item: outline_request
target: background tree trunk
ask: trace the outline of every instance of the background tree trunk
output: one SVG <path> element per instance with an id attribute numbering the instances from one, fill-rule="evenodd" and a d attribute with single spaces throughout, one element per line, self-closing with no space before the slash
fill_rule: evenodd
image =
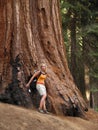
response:
<path id="1" fill-rule="evenodd" d="M 48 77 L 46 81 L 47 91 L 48 93 L 47 106 L 49 110 L 57 114 L 74 115 L 74 114 L 79 115 L 83 115 L 87 107 L 79 91 L 75 85 L 72 77 L 68 68 L 63 40 L 62 37 L 62 32 L 61 28 L 60 15 L 59 0 L 47 1 L 49 0 L 28 0 L 30 1 L 24 0 L 0 0 L 0 17 L 1 15 L 0 22 L 0 86 L 1 91 L 7 87 L 12 86 L 21 88 L 17 93 L 21 90 L 21 94 L 24 93 L 24 95 L 21 99 L 19 105 L 25 105 L 22 102 L 24 96 L 24 101 L 28 102 L 27 105 L 31 104 L 30 98 L 26 92 L 25 87 L 26 81 L 28 76 L 32 73 L 34 69 L 39 68 L 40 62 L 46 62 L 48 69 L 47 68 L 48 73 Z M 36 106 L 39 101 L 36 95 L 32 97 L 37 101 L 35 104 Z"/>

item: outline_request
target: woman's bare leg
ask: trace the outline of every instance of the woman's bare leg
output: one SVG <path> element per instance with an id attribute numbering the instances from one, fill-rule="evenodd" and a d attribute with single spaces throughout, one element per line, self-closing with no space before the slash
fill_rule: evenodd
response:
<path id="1" fill-rule="evenodd" d="M 43 106 L 43 110 L 46 110 L 46 101 L 44 101 Z M 45 98 L 45 100 L 46 100 L 46 99 Z"/>
<path id="2" fill-rule="evenodd" d="M 40 102 L 40 107 L 38 108 L 43 109 L 45 110 L 46 109 L 45 102 L 47 95 L 43 95 Z"/>

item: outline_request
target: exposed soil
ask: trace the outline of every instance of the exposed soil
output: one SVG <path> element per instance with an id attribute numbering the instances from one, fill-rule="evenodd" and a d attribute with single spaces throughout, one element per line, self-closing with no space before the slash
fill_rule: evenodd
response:
<path id="1" fill-rule="evenodd" d="M 0 130 L 98 130 L 98 113 L 93 111 L 94 110 L 89 110 L 89 112 L 87 112 L 87 118 L 89 118 L 89 120 L 85 120 L 77 117 L 59 117 L 52 114 L 42 114 L 33 109 L 31 110 L 15 106 L 7 104 L 0 103 Z"/>

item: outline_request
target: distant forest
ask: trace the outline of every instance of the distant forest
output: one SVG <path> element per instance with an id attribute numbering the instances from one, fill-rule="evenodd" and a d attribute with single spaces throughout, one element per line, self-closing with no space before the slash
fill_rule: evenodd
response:
<path id="1" fill-rule="evenodd" d="M 89 105 L 90 106 L 94 108 L 96 110 L 98 110 L 98 1 L 96 0 L 61 0 L 60 2 L 61 6 L 62 26 L 64 41 L 66 47 L 67 55 L 68 62 L 70 70 L 74 78 L 74 80 L 78 87 L 82 93 L 82 94 L 87 101 Z"/>

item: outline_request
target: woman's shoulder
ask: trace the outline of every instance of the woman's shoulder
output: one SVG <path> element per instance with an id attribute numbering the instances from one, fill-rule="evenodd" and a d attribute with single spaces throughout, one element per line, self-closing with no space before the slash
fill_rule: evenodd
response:
<path id="1" fill-rule="evenodd" d="M 47 72 L 44 72 L 40 71 L 41 74 L 46 75 L 47 75 Z"/>
<path id="2" fill-rule="evenodd" d="M 40 74 L 40 70 L 38 70 L 34 72 L 35 75 L 39 75 Z"/>

